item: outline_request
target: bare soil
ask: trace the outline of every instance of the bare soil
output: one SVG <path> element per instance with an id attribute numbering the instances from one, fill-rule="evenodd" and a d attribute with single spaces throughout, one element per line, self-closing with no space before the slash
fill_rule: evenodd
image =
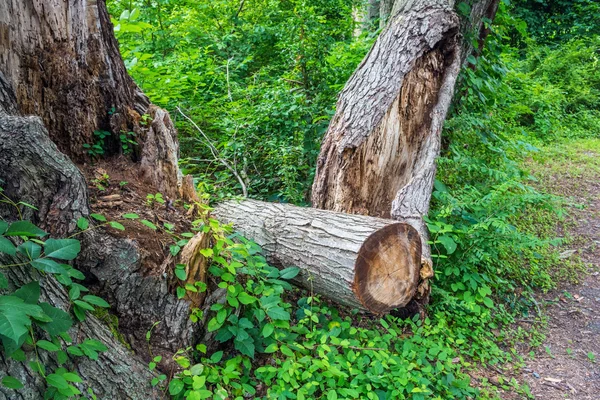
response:
<path id="1" fill-rule="evenodd" d="M 127 158 L 122 156 L 104 160 L 100 160 L 93 164 L 84 165 L 80 167 L 86 177 L 90 195 L 90 204 L 92 212 L 103 215 L 110 221 L 117 221 L 125 227 L 123 231 L 108 227 L 104 228 L 113 236 L 123 238 L 132 239 L 138 243 L 145 268 L 143 272 L 147 276 L 160 275 L 165 272 L 165 260 L 169 259 L 170 248 L 180 238 L 181 233 L 194 231 L 190 222 L 193 216 L 189 214 L 180 200 L 171 200 L 165 197 L 164 203 L 149 201 L 145 197 L 149 194 L 153 195 L 157 193 L 156 189 L 139 177 L 139 169 Z M 129 220 L 121 217 L 125 214 L 138 214 L 139 220 Z M 155 230 L 141 223 L 143 219 L 155 225 Z"/>
<path id="2" fill-rule="evenodd" d="M 537 295 L 541 311 L 549 318 L 545 342 L 534 351 L 533 358 L 528 350 L 520 349 L 526 361 L 526 367 L 520 370 L 521 376 L 516 378 L 523 383 L 527 383 L 536 399 L 552 400 L 559 399 L 596 400 L 600 399 L 600 272 L 600 189 L 600 177 L 597 173 L 571 174 L 567 170 L 555 171 L 545 176 L 542 183 L 545 188 L 556 194 L 570 197 L 574 202 L 585 207 L 573 206 L 569 210 L 571 221 L 569 232 L 576 239 L 561 252 L 562 257 L 580 257 L 585 264 L 588 271 L 579 284 L 560 284 L 558 288 L 550 293 Z"/>

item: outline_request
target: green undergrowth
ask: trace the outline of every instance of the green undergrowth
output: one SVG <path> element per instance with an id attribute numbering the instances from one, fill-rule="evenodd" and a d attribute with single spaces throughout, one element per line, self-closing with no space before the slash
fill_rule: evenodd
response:
<path id="1" fill-rule="evenodd" d="M 474 381 L 468 373 L 488 365 L 519 361 L 513 350 L 497 345 L 504 326 L 512 321 L 510 307 L 496 303 L 497 295 L 484 277 L 473 273 L 464 281 L 469 286 L 435 285 L 428 317 L 403 320 L 390 316 L 380 318 L 337 309 L 322 303 L 318 297 L 301 292 L 296 296 L 289 296 L 293 289 L 286 281 L 296 276 L 299 268 L 277 269 L 267 264 L 257 245 L 231 233 L 231 229 L 209 219 L 205 231 L 214 234 L 213 246 L 202 253 L 213 261 L 208 271 L 227 295 L 225 304 L 214 304 L 208 316 L 208 330 L 216 333 L 216 340 L 222 344 L 215 352 L 207 354 L 204 344 L 183 350 L 173 358 L 184 370 L 168 383 L 166 375 L 157 377 L 152 384 L 162 385 L 176 399 L 226 399 L 258 398 L 271 399 L 403 399 L 495 398 L 495 391 L 485 380 Z M 505 384 L 508 389 L 527 395 L 528 390 L 508 380 Z M 160 361 L 160 356 L 150 366 Z"/>

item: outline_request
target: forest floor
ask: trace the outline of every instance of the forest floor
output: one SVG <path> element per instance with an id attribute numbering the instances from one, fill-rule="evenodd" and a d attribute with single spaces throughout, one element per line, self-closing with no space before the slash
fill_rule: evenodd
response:
<path id="1" fill-rule="evenodd" d="M 562 196 L 569 199 L 568 214 L 558 234 L 569 239 L 561 252 L 561 259 L 571 258 L 582 267 L 580 275 L 573 272 L 554 290 L 536 296 L 542 312 L 547 317 L 547 325 L 544 330 L 546 336 L 541 346 L 534 349 L 526 347 L 519 349 L 525 361 L 525 367 L 520 370 L 520 376 L 516 376 L 517 381 L 527 384 L 535 398 L 547 400 L 561 399 L 600 400 L 600 139 L 588 139 L 571 141 L 542 151 L 527 163 L 532 172 L 539 180 L 539 186 L 550 193 Z M 521 326 L 527 330 L 526 323 Z"/>

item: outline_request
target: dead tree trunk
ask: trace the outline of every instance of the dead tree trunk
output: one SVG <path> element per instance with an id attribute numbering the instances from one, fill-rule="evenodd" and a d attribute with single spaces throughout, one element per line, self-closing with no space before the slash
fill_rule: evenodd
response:
<path id="1" fill-rule="evenodd" d="M 428 292 L 427 279 L 431 277 L 428 271 L 421 270 L 421 244 L 419 234 L 409 225 L 396 222 L 392 220 L 338 213 L 310 208 L 303 208 L 285 204 L 267 203 L 251 200 L 239 201 L 229 201 L 216 205 L 214 215 L 223 221 L 233 223 L 235 229 L 261 246 L 269 261 L 281 267 L 298 266 L 302 271 L 295 280 L 310 291 L 324 296 L 344 305 L 380 314 L 406 306 L 417 293 Z"/>
<path id="2" fill-rule="evenodd" d="M 190 321 L 189 316 L 190 301 L 179 300 L 168 289 L 167 280 L 162 276 L 149 276 L 145 274 L 139 249 L 134 241 L 114 238 L 101 230 L 92 230 L 81 235 L 83 250 L 74 264 L 86 274 L 87 285 L 111 302 L 111 310 L 119 319 L 119 329 L 138 356 L 129 351 L 93 316 L 83 325 L 77 337 L 100 339 L 111 349 L 99 363 L 87 362 L 77 365 L 82 378 L 89 378 L 96 394 L 104 394 L 98 398 L 148 399 L 160 397 L 147 384 L 152 377 L 147 368 L 149 345 L 155 355 L 163 355 L 166 367 L 177 350 L 193 344 L 203 327 Z M 16 98 L 0 71 L 0 185 L 7 197 L 34 205 L 38 209 L 24 208 L 21 217 L 31 220 L 55 237 L 64 237 L 73 232 L 78 217 L 89 216 L 88 193 L 84 177 L 75 165 L 51 142 L 40 118 L 11 115 L 17 112 Z M 45 382 L 36 378 L 33 369 L 5 358 L 4 365 L 27 382 L 25 392 L 38 394 Z M 43 284 L 48 302 L 56 306 L 68 305 L 67 296 L 62 287 L 54 279 L 46 279 Z M 6 269 L 9 278 L 16 286 L 39 278 L 31 268 Z M 0 202 L 0 217 L 10 220 L 14 218 L 14 210 Z M 149 344 L 144 335 L 158 321 Z M 1 259 L 0 264 L 13 264 L 17 262 Z M 33 395 L 29 398 L 44 397 Z"/>
<path id="3" fill-rule="evenodd" d="M 323 140 L 312 190 L 312 202 L 315 207 L 343 212 L 391 218 L 411 224 L 421 234 L 424 259 L 431 263 L 427 231 L 423 218 L 428 212 L 436 169 L 435 161 L 439 153 L 442 126 L 451 101 L 458 73 L 468 47 L 462 45 L 461 26 L 481 30 L 483 16 L 494 18 L 496 0 L 480 0 L 474 5 L 470 24 L 462 23 L 453 9 L 454 2 L 426 0 L 395 1 L 391 19 L 370 51 L 347 83 L 339 98 L 335 115 Z"/>
<path id="4" fill-rule="evenodd" d="M 104 0 L 68 1 L 3 0 L 0 4 L 0 68 L 15 91 L 19 110 L 22 115 L 36 115 L 42 118 L 52 140 L 60 151 L 76 162 L 82 162 L 86 156 L 85 144 L 91 145 L 98 141 L 93 131 L 103 130 L 113 133 L 103 144 L 107 156 L 121 152 L 120 133 L 135 132 L 140 148 L 134 155 L 134 159 L 141 162 L 143 177 L 168 197 L 176 197 L 178 180 L 176 159 L 178 146 L 169 116 L 163 111 L 153 107 L 128 74 L 121 58 Z M 148 127 L 139 124 L 142 114 L 149 114 L 153 121 Z M 174 156 L 166 157 L 167 150 Z"/>
<path id="5" fill-rule="evenodd" d="M 49 139 L 40 119 L 36 117 L 21 117 L 14 114 L 17 108 L 13 93 L 0 72 L 0 184 L 8 197 L 36 205 L 38 209 L 24 208 L 22 216 L 33 221 L 55 236 L 63 236 L 72 231 L 78 218 L 89 214 L 86 184 L 80 172 L 56 147 Z M 129 350 L 97 319 L 90 315 L 85 322 L 72 329 L 71 336 L 77 339 L 94 338 L 103 342 L 109 350 L 101 354 L 99 360 L 80 359 L 73 367 L 85 381 L 87 387 L 80 387 L 83 393 L 89 386 L 100 399 L 144 399 L 159 398 L 160 393 L 149 385 L 149 380 L 153 378 L 144 361 Z M 26 362 L 18 362 L 0 352 L 0 371 L 19 378 L 25 387 L 17 392 L 0 387 L 0 399 L 26 398 L 31 399 L 43 398 L 45 381 L 30 365 L 28 361 L 35 361 L 35 354 L 28 354 Z M 53 277 L 42 277 L 32 267 L 21 266 L 3 269 L 13 289 L 35 280 L 40 280 L 42 288 L 42 298 L 54 306 L 67 310 L 70 305 L 66 291 Z M 0 254 L 0 265 L 16 264 L 25 261 L 15 256 Z M 0 202 L 0 218 L 9 220 L 15 212 Z M 41 361 L 48 366 L 56 365 L 56 360 L 48 358 Z"/>

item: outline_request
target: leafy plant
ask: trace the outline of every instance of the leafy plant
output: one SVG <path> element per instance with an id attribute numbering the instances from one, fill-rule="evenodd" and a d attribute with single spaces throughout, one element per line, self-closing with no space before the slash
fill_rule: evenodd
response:
<path id="1" fill-rule="evenodd" d="M 99 158 L 105 154 L 105 139 L 110 136 L 110 132 L 102 130 L 94 130 L 94 136 L 97 140 L 92 144 L 83 144 L 83 146 L 87 151 L 90 156 L 94 158 Z"/>
<path id="2" fill-rule="evenodd" d="M 33 370 L 40 374 L 47 384 L 45 398 L 63 399 L 82 395 L 76 384 L 84 383 L 80 376 L 73 370 L 77 357 L 86 357 L 94 360 L 98 358 L 98 353 L 107 350 L 106 346 L 97 340 L 85 339 L 79 343 L 70 336 L 69 332 L 76 322 L 69 313 L 62 309 L 40 300 L 41 288 L 39 280 L 14 288 L 10 287 L 4 274 L 0 272 L 0 287 L 4 294 L 0 295 L 0 338 L 4 357 L 10 357 L 17 361 L 25 361 L 27 352 L 35 352 L 37 361 L 29 363 Z M 29 221 L 19 220 L 10 222 L 0 219 L 0 255 L 4 254 L 15 261 L 11 264 L 3 263 L 1 269 L 18 268 L 34 268 L 46 279 L 56 279 L 68 292 L 71 311 L 79 322 L 85 320 L 87 312 L 95 311 L 95 307 L 106 308 L 110 306 L 102 298 L 89 294 L 86 287 L 76 282 L 84 279 L 84 275 L 69 264 L 79 253 L 81 249 L 80 241 L 72 238 L 60 239 L 49 238 L 47 233 Z M 15 377 L 7 375 L 2 378 L 2 384 L 9 389 L 19 390 L 24 385 Z M 50 352 L 57 361 L 57 366 L 52 370 L 40 360 L 40 352 Z M 78 226 L 88 228 L 88 220 L 80 219 Z M 19 205 L 4 196 L 5 201 L 19 209 Z"/>
<path id="3" fill-rule="evenodd" d="M 161 193 L 157 193 L 155 194 L 147 194 L 146 198 L 146 202 L 147 206 L 152 208 L 156 205 L 154 204 L 159 204 L 164 205 L 165 201 Z"/>
<path id="4" fill-rule="evenodd" d="M 107 173 L 103 173 L 90 181 L 93 183 L 99 191 L 105 191 L 110 184 L 110 177 Z"/>
<path id="5" fill-rule="evenodd" d="M 137 145 L 137 141 L 135 140 L 136 136 L 135 132 L 131 132 L 121 131 L 119 137 L 123 154 L 127 155 L 132 153 Z"/>

